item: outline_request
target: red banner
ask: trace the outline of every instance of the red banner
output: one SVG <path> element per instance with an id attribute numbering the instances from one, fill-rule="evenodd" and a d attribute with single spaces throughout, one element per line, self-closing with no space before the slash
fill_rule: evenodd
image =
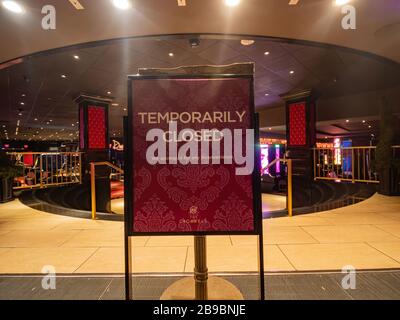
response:
<path id="1" fill-rule="evenodd" d="M 299 103 L 294 103 L 289 105 L 289 146 L 302 146 L 306 145 L 307 138 L 306 125 L 307 125 L 306 120 L 306 102 L 301 102 Z"/>
<path id="2" fill-rule="evenodd" d="M 93 106 L 88 106 L 88 149 L 104 149 L 107 147 L 106 136 L 106 112 L 103 107 Z"/>
<path id="3" fill-rule="evenodd" d="M 244 163 L 238 164 L 236 153 L 229 154 L 227 139 L 232 134 L 233 148 L 239 148 L 244 156 L 248 146 L 247 133 L 254 135 L 253 125 L 252 77 L 206 78 L 175 78 L 159 79 L 140 77 L 131 79 L 131 97 L 129 115 L 131 142 L 127 152 L 131 158 L 130 196 L 133 202 L 129 210 L 131 234 L 213 234 L 256 233 L 254 209 L 253 185 L 254 163 L 252 163 L 251 172 L 238 174 L 238 168 L 244 168 Z M 253 154 L 250 160 L 254 162 L 254 143 L 251 147 Z M 218 146 L 219 141 L 219 151 L 213 149 L 213 142 Z"/>

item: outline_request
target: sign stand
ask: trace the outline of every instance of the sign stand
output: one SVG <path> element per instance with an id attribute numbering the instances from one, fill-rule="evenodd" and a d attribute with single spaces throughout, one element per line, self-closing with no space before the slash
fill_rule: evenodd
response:
<path id="1" fill-rule="evenodd" d="M 206 253 L 206 236 L 194 236 L 194 243 L 195 265 L 194 273 L 195 283 L 195 300 L 208 300 L 208 273 Z"/>
<path id="2" fill-rule="evenodd" d="M 194 236 L 194 277 L 186 277 L 175 282 L 164 291 L 161 300 L 173 299 L 218 300 L 222 299 L 242 300 L 243 296 L 237 287 L 221 277 L 209 277 L 207 265 L 206 235 L 258 235 L 258 266 L 260 285 L 260 299 L 265 300 L 263 237 L 261 199 L 259 128 L 259 117 L 254 112 L 254 65 L 249 63 L 226 66 L 206 66 L 184 67 L 173 69 L 142 69 L 138 76 L 128 76 L 128 117 L 124 118 L 125 167 L 125 291 L 127 300 L 133 299 L 132 274 L 132 236 L 183 235 Z M 189 129 L 196 130 L 210 129 L 202 123 L 216 122 L 215 130 L 225 130 L 224 123 L 232 130 L 254 130 L 254 168 L 251 174 L 238 178 L 234 174 L 235 168 L 231 163 L 219 164 L 214 184 L 205 185 L 210 193 L 219 190 L 217 198 L 207 211 L 203 207 L 201 213 L 206 216 L 198 217 L 198 202 L 192 202 L 189 212 L 185 212 L 188 204 L 184 202 L 192 191 L 193 195 L 189 202 L 199 197 L 193 190 L 179 189 L 181 198 L 172 198 L 169 193 L 176 183 L 167 166 L 161 166 L 159 162 L 154 168 L 142 156 L 150 143 L 143 134 L 150 128 L 157 128 L 159 132 L 166 132 L 174 121 L 168 118 L 179 114 L 170 106 L 179 106 L 182 110 L 179 120 L 182 124 L 187 123 L 187 116 L 205 117 L 203 121 L 197 120 Z M 243 218 L 243 224 L 223 220 L 226 214 L 229 218 L 231 201 L 245 203 L 244 208 L 233 213 Z M 211 117 L 211 111 L 204 111 L 195 103 L 188 103 L 199 96 L 210 105 L 208 110 L 214 110 L 214 121 Z M 239 113 L 234 105 L 227 111 L 230 103 L 237 103 L 231 97 L 233 91 L 243 102 Z M 196 225 L 192 232 L 190 224 L 201 224 L 196 232 Z M 186 96 L 178 97 L 186 92 L 190 93 L 190 101 Z M 181 101 L 187 103 L 184 108 L 180 105 Z M 252 215 L 252 225 L 247 224 Z M 168 102 L 164 105 L 161 96 Z M 158 123 L 154 118 L 158 113 Z M 231 112 L 237 119 L 231 118 Z M 158 97 L 155 101 L 149 98 Z M 152 219 L 150 224 L 146 219 Z"/>
<path id="3" fill-rule="evenodd" d="M 256 214 L 254 215 L 261 220 L 258 229 L 258 257 L 260 288 L 260 300 L 265 300 L 265 287 L 264 264 L 264 254 L 263 231 L 262 212 L 261 181 L 260 177 L 261 175 L 261 166 L 260 161 L 257 160 L 261 158 L 260 146 L 259 127 L 259 114 L 255 112 L 254 117 L 255 147 L 255 171 L 257 173 L 253 175 L 253 183 L 254 189 L 255 205 L 254 209 Z"/>
<path id="4" fill-rule="evenodd" d="M 129 233 L 129 229 L 130 217 L 127 213 L 127 209 L 130 201 L 127 195 L 126 191 L 130 186 L 130 182 L 125 177 L 124 182 L 124 188 L 125 192 L 124 197 L 124 250 L 125 287 L 125 300 L 133 300 L 132 287 L 132 271 L 131 264 L 132 260 L 131 239 Z M 124 144 L 126 147 L 128 144 L 130 139 L 129 139 L 127 134 L 128 130 L 128 117 L 124 116 L 123 120 Z M 125 147 L 124 151 L 124 155 L 125 159 L 131 160 L 131 158 Z M 130 174 L 129 168 L 125 168 L 125 173 L 126 175 Z"/>
<path id="5" fill-rule="evenodd" d="M 208 300 L 208 274 L 207 261 L 206 236 L 202 235 L 194 235 L 194 249 L 195 267 L 194 271 L 195 291 L 195 300 Z M 129 224 L 130 222 L 129 215 L 125 214 L 124 219 L 125 226 L 124 231 L 125 275 L 125 300 L 133 300 L 132 287 L 132 267 L 131 269 L 132 249 L 131 238 L 129 235 Z M 265 300 L 264 250 L 263 249 L 263 233 L 262 222 L 257 236 L 258 238 L 258 264 L 259 274 L 260 300 Z M 257 197 L 255 203 L 261 203 L 261 190 L 259 182 L 255 177 L 254 182 L 255 189 L 255 197 Z M 254 114 L 255 124 L 255 141 L 259 141 L 259 119 L 258 114 Z M 124 116 L 124 131 L 127 132 L 128 118 Z M 256 159 L 259 159 L 260 155 L 260 151 L 258 147 L 255 150 Z M 125 179 L 125 191 L 128 187 L 128 179 Z M 259 165 L 257 160 L 256 163 L 256 171 L 259 170 Z M 255 207 L 255 210 L 261 211 L 261 208 Z M 127 139 L 125 138 L 124 144 L 127 145 Z M 127 208 L 127 201 L 124 202 Z"/>

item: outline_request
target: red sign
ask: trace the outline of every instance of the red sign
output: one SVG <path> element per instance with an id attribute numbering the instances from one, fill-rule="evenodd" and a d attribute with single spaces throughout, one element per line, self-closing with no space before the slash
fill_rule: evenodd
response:
<path id="1" fill-rule="evenodd" d="M 290 129 L 289 144 L 292 146 L 302 146 L 306 145 L 306 105 L 304 101 L 300 103 L 294 103 L 289 105 L 289 125 Z"/>
<path id="2" fill-rule="evenodd" d="M 106 149 L 106 118 L 105 109 L 102 107 L 93 106 L 89 106 L 88 109 L 88 149 Z"/>
<path id="3" fill-rule="evenodd" d="M 127 154 L 132 166 L 129 170 L 128 221 L 131 234 L 256 234 L 259 227 L 254 213 L 258 211 L 257 197 L 254 196 L 254 154 L 254 142 L 247 139 L 254 139 L 254 110 L 252 96 L 252 77 L 188 78 L 182 77 L 159 78 L 139 76 L 130 78 L 130 94 L 128 131 L 129 135 Z M 237 150 L 248 156 L 252 152 L 249 162 L 239 161 Z M 228 150 L 230 140 L 234 150 Z M 241 171 L 246 166 L 246 170 Z"/>

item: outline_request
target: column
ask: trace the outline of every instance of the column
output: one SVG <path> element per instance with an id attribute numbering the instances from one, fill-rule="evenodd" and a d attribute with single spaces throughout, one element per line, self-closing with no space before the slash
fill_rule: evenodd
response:
<path id="1" fill-rule="evenodd" d="M 287 158 L 293 159 L 293 208 L 307 206 L 313 204 L 313 194 L 312 190 L 313 176 L 313 153 L 312 149 L 315 145 L 316 141 L 316 103 L 315 98 L 310 91 L 304 91 L 293 94 L 289 94 L 282 96 L 286 103 L 286 125 L 287 147 Z"/>
<path id="2" fill-rule="evenodd" d="M 85 187 L 89 193 L 85 200 L 90 202 L 90 163 L 95 162 L 102 162 L 109 161 L 109 130 L 108 111 L 111 100 L 106 98 L 94 97 L 86 95 L 81 95 L 74 101 L 78 104 L 79 110 L 79 148 L 82 153 L 82 180 Z M 96 166 L 96 201 L 97 211 L 102 212 L 111 212 L 111 201 L 110 178 L 110 168 L 106 166 Z"/>

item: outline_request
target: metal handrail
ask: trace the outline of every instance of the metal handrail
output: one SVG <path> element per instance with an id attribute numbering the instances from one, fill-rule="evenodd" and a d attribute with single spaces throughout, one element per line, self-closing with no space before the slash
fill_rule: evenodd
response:
<path id="1" fill-rule="evenodd" d="M 374 146 L 359 146 L 355 147 L 337 147 L 339 148 L 331 147 L 332 148 L 324 147 L 320 148 L 316 147 L 317 148 L 311 148 L 314 150 L 331 149 L 340 149 L 344 150 L 359 149 L 375 149 L 378 147 Z"/>
<path id="2" fill-rule="evenodd" d="M 339 147 L 336 148 L 332 146 L 333 147 L 313 148 L 314 168 L 314 180 L 336 180 L 353 182 L 374 183 L 379 183 L 378 175 L 374 168 L 373 164 L 376 158 L 376 146 Z"/>
<path id="3" fill-rule="evenodd" d="M 95 171 L 96 166 L 107 166 L 117 171 L 122 174 L 125 173 L 123 169 L 107 161 L 102 161 L 104 162 L 91 162 L 90 165 L 90 171 L 91 191 L 91 209 L 92 219 L 95 220 L 96 218 L 96 214 L 97 210 L 96 205 L 96 187 L 95 183 L 96 171 Z"/>
<path id="4" fill-rule="evenodd" d="M 82 154 L 82 152 L 75 151 L 63 152 L 56 151 L 54 152 L 33 152 L 26 151 L 22 152 L 8 152 L 5 154 L 10 155 L 16 155 L 20 154 L 25 155 L 23 154 L 41 155 L 51 155 L 68 154 Z"/>
<path id="5" fill-rule="evenodd" d="M 16 165 L 22 167 L 23 173 L 22 177 L 17 177 L 13 180 L 19 185 L 14 185 L 13 189 L 16 190 L 40 188 L 44 188 L 52 186 L 61 186 L 81 183 L 82 178 L 81 169 L 81 152 L 8 152 L 7 154 Z M 31 156 L 32 158 L 32 165 L 27 165 L 24 161 L 24 157 Z"/>
<path id="6" fill-rule="evenodd" d="M 125 171 L 121 168 L 107 161 L 103 161 L 105 162 L 91 162 L 96 166 L 105 165 L 110 167 L 115 170 L 123 174 L 124 172 Z"/>

